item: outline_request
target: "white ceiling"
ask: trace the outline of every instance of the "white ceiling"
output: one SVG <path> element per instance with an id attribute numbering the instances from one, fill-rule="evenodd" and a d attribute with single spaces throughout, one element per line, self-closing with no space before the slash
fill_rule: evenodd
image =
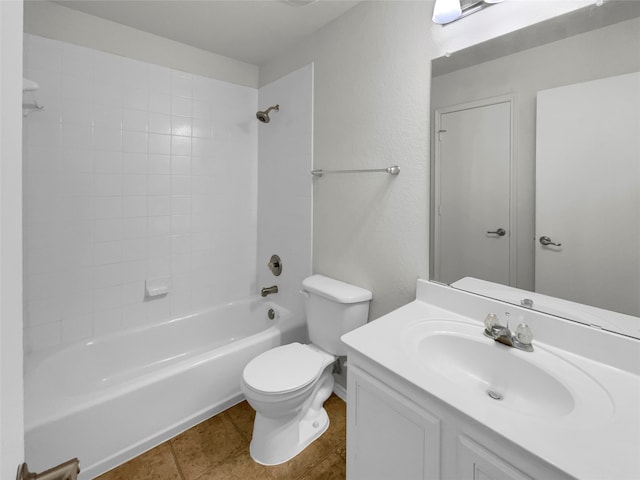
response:
<path id="1" fill-rule="evenodd" d="M 321 0 L 302 6 L 293 5 L 308 3 L 302 0 L 91 0 L 54 0 L 61 5 L 199 48 L 256 65 L 261 65 L 301 39 L 327 24 L 357 4 L 360 0 Z"/>

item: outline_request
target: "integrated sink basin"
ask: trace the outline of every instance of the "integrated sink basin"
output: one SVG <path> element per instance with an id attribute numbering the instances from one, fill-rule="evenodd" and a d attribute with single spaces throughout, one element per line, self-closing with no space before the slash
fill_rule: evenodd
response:
<path id="1" fill-rule="evenodd" d="M 438 379 L 448 387 L 459 390 L 469 401 L 484 402 L 514 413 L 552 419 L 566 417 L 581 422 L 601 422 L 613 414 L 613 404 L 608 394 L 599 383 L 579 368 L 546 348 L 534 344 L 534 352 L 525 352 L 501 344 L 484 336 L 480 326 L 459 321 L 440 319 L 431 319 L 409 323 L 404 327 L 401 335 L 402 341 L 411 360 Z"/>

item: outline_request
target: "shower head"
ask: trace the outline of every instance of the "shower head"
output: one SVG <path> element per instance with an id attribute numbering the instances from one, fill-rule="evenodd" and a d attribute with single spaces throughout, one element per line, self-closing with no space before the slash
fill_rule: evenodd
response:
<path id="1" fill-rule="evenodd" d="M 256 113 L 256 117 L 260 122 L 264 123 L 268 123 L 270 122 L 269 113 L 271 110 L 279 111 L 279 105 L 275 105 L 270 107 L 265 111 L 259 111 Z"/>

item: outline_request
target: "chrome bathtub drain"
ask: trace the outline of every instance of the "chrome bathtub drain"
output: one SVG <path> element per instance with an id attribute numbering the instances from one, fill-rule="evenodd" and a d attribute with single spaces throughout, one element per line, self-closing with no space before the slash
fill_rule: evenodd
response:
<path id="1" fill-rule="evenodd" d="M 498 392 L 494 390 L 487 390 L 486 392 L 489 397 L 495 400 L 499 400 L 497 401 L 503 400 L 503 395 Z"/>

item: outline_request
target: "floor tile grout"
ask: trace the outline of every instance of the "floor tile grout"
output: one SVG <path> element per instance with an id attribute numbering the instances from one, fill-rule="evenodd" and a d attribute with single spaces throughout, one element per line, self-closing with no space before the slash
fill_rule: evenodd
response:
<path id="1" fill-rule="evenodd" d="M 237 423 L 234 421 L 232 416 L 225 411 L 222 415 L 226 415 L 236 430 L 245 441 L 247 446 L 246 447 L 248 451 L 251 440 L 251 436 L 247 436 Z M 268 480 L 278 480 L 267 470 L 264 471 L 268 476 Z M 243 454 L 242 451 L 237 454 L 239 456 Z"/>
<path id="2" fill-rule="evenodd" d="M 178 458 L 172 444 L 170 440 L 169 440 L 164 443 L 167 443 L 172 454 L 175 462 L 178 473 L 180 477 L 180 480 L 186 480 L 186 478 L 182 470 L 182 468 Z"/>
<path id="3" fill-rule="evenodd" d="M 340 399 L 331 398 L 324 404 L 330 417 L 330 424 L 327 431 L 296 457 L 280 465 L 269 467 L 258 464 L 250 458 L 249 451 L 255 414 L 246 402 L 242 402 L 174 437 L 159 445 L 154 454 L 154 449 L 104 475 L 100 480 L 210 480 L 217 479 L 304 480 L 318 480 L 324 478 L 344 478 L 346 431 L 345 419 L 346 415 L 344 402 Z M 166 461 L 162 462 L 156 460 L 164 448 Z M 169 455 L 174 465 L 169 465 Z"/>
<path id="4" fill-rule="evenodd" d="M 221 413 L 223 414 L 221 415 L 226 415 L 230 422 L 231 422 L 235 429 L 248 444 L 251 440 L 250 436 L 249 439 L 242 430 L 228 413 L 226 411 Z"/>

